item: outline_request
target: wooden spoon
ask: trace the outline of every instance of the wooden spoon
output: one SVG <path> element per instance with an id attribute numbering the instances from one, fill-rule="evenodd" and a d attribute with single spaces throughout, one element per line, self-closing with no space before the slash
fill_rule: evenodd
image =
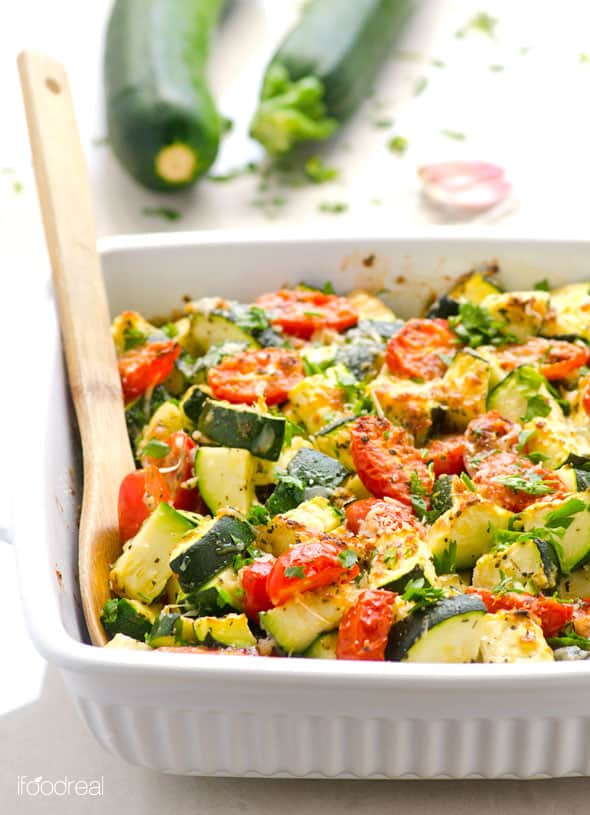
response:
<path id="1" fill-rule="evenodd" d="M 79 580 L 86 623 L 93 645 L 104 645 L 107 639 L 99 617 L 109 595 L 108 578 L 110 566 L 120 552 L 117 515 L 118 487 L 123 476 L 135 468 L 125 425 L 122 393 L 110 328 L 109 313 L 98 254 L 89 183 L 66 72 L 60 64 L 41 54 L 23 52 L 17 57 L 39 197 L 52 269 L 68 375 L 82 443 L 84 487 L 79 534 Z"/>

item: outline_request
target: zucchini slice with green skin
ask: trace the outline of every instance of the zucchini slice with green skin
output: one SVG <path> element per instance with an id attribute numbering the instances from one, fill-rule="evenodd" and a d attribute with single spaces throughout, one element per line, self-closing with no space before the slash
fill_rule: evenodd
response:
<path id="1" fill-rule="evenodd" d="M 162 593 L 171 574 L 168 559 L 171 551 L 186 533 L 194 527 L 194 523 L 172 508 L 169 504 L 162 502 L 145 521 L 136 535 L 125 543 L 122 553 L 114 564 L 110 574 L 110 580 L 113 590 L 118 594 L 148 604 L 152 602 Z"/>
<path id="2" fill-rule="evenodd" d="M 101 621 L 105 630 L 110 637 L 120 633 L 143 642 L 150 631 L 157 614 L 155 610 L 138 601 L 124 598 L 113 598 L 105 602 L 101 616 Z"/>
<path id="3" fill-rule="evenodd" d="M 251 527 L 246 521 L 231 515 L 224 515 L 213 519 L 206 519 L 191 533 L 185 536 L 171 553 L 170 567 L 177 576 L 181 587 L 187 593 L 199 588 L 223 569 L 231 564 L 235 556 L 242 553 L 254 540 L 254 533 Z"/>
<path id="4" fill-rule="evenodd" d="M 424 609 L 416 609 L 405 618 L 393 625 L 390 631 L 385 656 L 386 660 L 397 661 L 437 663 L 467 663 L 476 661 L 480 646 L 480 633 L 481 625 L 487 610 L 481 599 L 472 595 L 458 595 L 438 601 Z"/>
<path id="5" fill-rule="evenodd" d="M 496 410 L 506 419 L 516 422 L 528 421 L 538 416 L 558 422 L 563 422 L 563 413 L 557 401 L 548 389 L 547 382 L 537 369 L 529 365 L 524 365 L 516 368 L 497 385 L 488 396 L 487 406 L 489 410 Z"/>
<path id="6" fill-rule="evenodd" d="M 116 0 L 107 29 L 104 59 L 104 78 L 109 141 L 119 161 L 136 180 L 147 188 L 161 191 L 176 190 L 190 185 L 208 170 L 217 155 L 221 132 L 221 120 L 208 86 L 206 77 L 210 35 L 216 25 L 224 0 Z"/>
<path id="7" fill-rule="evenodd" d="M 561 530 L 562 534 L 552 536 L 552 541 L 562 574 L 568 574 L 590 559 L 590 491 L 584 491 L 561 500 L 541 501 L 527 507 L 520 515 L 524 531 L 547 528 L 549 535 L 554 529 Z"/>
<path id="8" fill-rule="evenodd" d="M 323 633 L 335 629 L 346 612 L 358 595 L 358 590 L 353 586 L 342 584 L 315 591 L 304 592 L 293 599 L 268 611 L 260 613 L 260 625 L 275 641 L 281 650 L 289 655 L 302 653 Z"/>
<path id="9" fill-rule="evenodd" d="M 379 69 L 404 25 L 411 6 L 410 0 L 356 0 L 344 3 L 340 0 L 309 0 L 299 21 L 276 52 L 264 76 L 260 101 L 251 126 L 251 134 L 272 154 L 288 153 L 298 142 L 327 139 L 340 125 L 368 97 Z"/>
<path id="10" fill-rule="evenodd" d="M 337 647 L 338 631 L 332 631 L 319 636 L 303 654 L 303 657 L 315 659 L 336 659 L 337 655 L 336 651 Z"/>
<path id="11" fill-rule="evenodd" d="M 198 480 L 199 493 L 213 514 L 229 506 L 246 516 L 254 500 L 254 459 L 247 450 L 223 447 L 200 447 L 195 458 L 195 474 Z"/>
<path id="12" fill-rule="evenodd" d="M 552 546 L 545 541 L 537 538 L 515 542 L 507 546 L 482 555 L 475 564 L 472 581 L 473 585 L 483 588 L 495 589 L 500 585 L 507 590 L 524 591 L 535 594 L 555 588 L 558 574 L 558 563 Z"/>
<path id="13" fill-rule="evenodd" d="M 286 423 L 284 417 L 259 413 L 255 410 L 241 405 L 234 405 L 207 398 L 200 412 L 197 426 L 199 431 L 213 441 L 226 447 L 246 449 L 254 456 L 275 462 L 279 458 L 284 439 Z"/>
<path id="14" fill-rule="evenodd" d="M 178 601 L 185 613 L 196 614 L 200 616 L 220 616 L 232 610 L 243 611 L 243 591 L 238 575 L 232 566 L 228 566 L 198 589 L 188 594 L 181 594 Z"/>

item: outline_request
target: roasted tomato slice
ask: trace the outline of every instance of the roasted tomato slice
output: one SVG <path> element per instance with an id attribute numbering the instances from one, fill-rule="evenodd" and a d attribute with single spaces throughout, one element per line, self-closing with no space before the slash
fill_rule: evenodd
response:
<path id="1" fill-rule="evenodd" d="M 468 473 L 473 476 L 481 459 L 491 453 L 504 451 L 513 452 L 518 442 L 519 425 L 506 419 L 497 411 L 488 411 L 470 422 L 465 433 L 465 442 L 464 465 Z"/>
<path id="2" fill-rule="evenodd" d="M 352 660 L 383 661 L 388 637 L 393 618 L 393 603 L 396 595 L 392 592 L 380 589 L 363 591 L 353 606 L 348 609 L 339 625 L 336 652 L 338 659 Z"/>
<path id="3" fill-rule="evenodd" d="M 169 376 L 173 369 L 174 363 L 181 351 L 180 345 L 173 340 L 148 343 L 138 348 L 127 351 L 119 357 L 118 364 L 125 402 L 129 402 L 161 383 Z"/>
<path id="4" fill-rule="evenodd" d="M 552 637 L 557 635 L 572 618 L 574 614 L 574 605 L 562 603 L 555 599 L 541 595 L 532 595 L 525 593 L 514 593 L 510 592 L 495 594 L 489 590 L 476 587 L 466 587 L 464 592 L 478 594 L 481 598 L 489 612 L 494 613 L 500 610 L 516 610 L 523 609 L 528 611 L 538 619 L 542 628 L 545 637 Z"/>
<path id="5" fill-rule="evenodd" d="M 452 435 L 443 438 L 437 439 L 430 443 L 426 451 L 424 459 L 427 464 L 432 463 L 435 477 L 444 474 L 460 474 L 464 469 L 464 457 L 466 450 L 466 440 L 464 435 Z"/>
<path id="6" fill-rule="evenodd" d="M 144 466 L 152 465 L 158 468 L 167 485 L 173 505 L 178 509 L 198 511 L 204 509 L 197 487 L 187 488 L 182 485 L 194 476 L 194 462 L 196 446 L 191 437 L 185 431 L 177 431 L 169 436 L 165 442 L 158 440 L 162 444 L 166 444 L 169 450 L 159 457 L 147 455 L 141 456 L 141 462 Z"/>
<path id="7" fill-rule="evenodd" d="M 319 541 L 295 546 L 277 558 L 268 576 L 266 588 L 270 599 L 275 606 L 283 604 L 294 596 L 306 591 L 317 589 L 338 582 L 343 579 L 351 580 L 357 576 L 360 571 L 355 561 L 349 565 L 345 547 L 329 540 Z"/>
<path id="8" fill-rule="evenodd" d="M 458 340 L 445 319 L 410 319 L 388 342 L 386 358 L 387 365 L 393 374 L 400 377 L 429 380 L 442 376 L 448 367 L 443 356 L 453 352 L 458 347 Z"/>
<path id="9" fill-rule="evenodd" d="M 161 501 L 170 502 L 170 494 L 165 480 L 156 467 L 150 465 L 143 469 L 137 470 L 125 476 L 121 483 L 119 491 L 118 504 L 119 534 L 122 543 L 136 535 L 145 520 Z"/>
<path id="10" fill-rule="evenodd" d="M 255 303 L 267 312 L 273 325 L 279 326 L 288 334 L 308 340 L 316 330 L 331 329 L 340 332 L 355 325 L 358 320 L 358 313 L 347 298 L 306 289 L 282 289 L 276 292 L 260 295 Z"/>
<path id="11" fill-rule="evenodd" d="M 539 337 L 533 337 L 523 344 L 509 345 L 497 350 L 496 355 L 503 369 L 509 372 L 520 365 L 538 365 L 542 374 L 549 380 L 558 380 L 568 376 L 587 363 L 590 357 L 590 353 L 587 347 L 581 343 L 576 343 L 559 340 L 552 340 Z"/>
<path id="12" fill-rule="evenodd" d="M 372 416 L 360 416 L 353 424 L 351 434 L 351 448 L 354 465 L 365 487 L 378 498 L 388 497 L 393 498 L 408 506 L 412 506 L 412 496 L 419 493 L 425 496 L 427 503 L 432 487 L 432 480 L 425 463 L 419 451 L 411 445 L 409 436 L 406 431 L 391 424 L 388 420 Z"/>
<path id="13" fill-rule="evenodd" d="M 395 531 L 407 524 L 415 524 L 416 520 L 410 507 L 394 499 L 389 498 L 385 499 L 369 498 L 355 501 L 345 506 L 346 524 L 348 529 L 354 534 L 358 534 L 369 514 L 372 520 L 371 533 L 378 534 L 384 531 Z"/>
<path id="14" fill-rule="evenodd" d="M 267 580 L 274 564 L 274 560 L 266 560 L 262 561 L 256 561 L 242 568 L 240 572 L 240 578 L 244 594 L 244 609 L 247 615 L 257 623 L 259 618 L 259 612 L 264 611 L 272 607 L 272 603 L 267 591 Z"/>
<path id="15" fill-rule="evenodd" d="M 239 404 L 252 404 L 262 397 L 268 405 L 276 405 L 286 400 L 290 389 L 296 385 L 305 375 L 300 357 L 295 351 L 279 348 L 262 349 L 245 351 L 235 356 L 226 356 L 220 364 L 208 371 L 208 383 L 215 398 Z"/>
<path id="16" fill-rule="evenodd" d="M 556 473 L 533 464 L 529 459 L 510 452 L 491 453 L 480 461 L 473 475 L 473 480 L 479 493 L 488 499 L 515 513 L 520 512 L 530 505 L 547 497 L 556 498 L 565 494 L 567 490 L 565 484 Z"/>

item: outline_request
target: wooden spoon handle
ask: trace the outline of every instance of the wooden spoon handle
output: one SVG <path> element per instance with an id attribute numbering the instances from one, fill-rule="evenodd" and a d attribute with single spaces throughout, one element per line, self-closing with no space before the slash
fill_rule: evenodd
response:
<path id="1" fill-rule="evenodd" d="M 121 388 L 109 325 L 109 313 L 98 254 L 89 183 L 67 76 L 64 67 L 43 55 L 24 52 L 17 57 L 47 244 L 51 262 L 69 381 L 82 441 L 84 486 L 79 536 L 79 566 L 80 588 L 88 631 L 93 644 L 104 645 L 106 638 L 100 620 L 101 607 L 109 596 L 107 572 L 120 551 L 117 527 L 117 495 L 121 478 L 134 467 L 125 424 Z"/>

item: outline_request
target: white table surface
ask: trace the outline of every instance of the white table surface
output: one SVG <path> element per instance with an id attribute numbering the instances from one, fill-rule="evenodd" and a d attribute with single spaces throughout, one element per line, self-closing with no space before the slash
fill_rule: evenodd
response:
<path id="1" fill-rule="evenodd" d="M 0 26 L 0 285 L 5 308 L 0 334 L 7 397 L 16 385 L 12 348 L 30 348 L 42 340 L 42 327 L 24 329 L 17 319 L 30 295 L 48 295 L 49 272 L 38 211 L 15 66 L 15 54 L 24 47 L 46 51 L 64 62 L 69 71 L 91 175 L 99 236 L 159 230 L 305 226 L 317 229 L 382 229 L 397 234 L 436 225 L 444 230 L 447 219 L 423 207 L 415 170 L 420 163 L 456 157 L 492 160 L 506 167 L 515 189 L 510 201 L 497 212 L 459 224 L 463 232 L 490 231 L 499 235 L 587 235 L 590 125 L 586 102 L 590 94 L 590 48 L 590 3 L 573 0 L 559 6 L 547 0 L 424 0 L 401 45 L 404 54 L 390 60 L 374 95 L 323 156 L 343 172 L 335 184 L 285 190 L 286 203 L 270 217 L 251 203 L 260 198 L 255 177 L 224 184 L 203 182 L 197 190 L 172 198 L 143 191 L 121 172 L 107 146 L 96 144 L 105 134 L 100 79 L 102 37 L 109 0 L 19 0 Z M 0 797 L 3 812 L 37 812 L 196 813 L 347 812 L 453 813 L 510 811 L 566 814 L 588 811 L 589 781 L 582 779 L 523 782 L 333 782 L 201 779 L 168 777 L 125 765 L 103 751 L 80 723 L 57 672 L 42 661 L 28 639 L 14 582 L 14 552 L 9 544 L 0 542 L 4 660 L 0 681 Z M 216 45 L 211 67 L 223 112 L 234 120 L 234 131 L 225 139 L 215 171 L 222 172 L 260 155 L 247 136 L 247 124 L 262 68 L 299 5 L 295 0 L 238 0 Z M 17 776 L 103 780 L 102 798 L 18 796 Z M 480 10 L 498 17 L 495 39 L 475 31 L 461 40 L 454 33 Z M 181 220 L 171 224 L 142 215 L 143 208 L 164 205 L 180 210 Z M 384 145 L 393 133 L 406 137 L 410 145 L 403 159 L 389 153 Z M 0 540 L 9 537 L 9 505 L 7 489 L 0 491 Z M 337 216 L 318 212 L 319 202 L 346 201 L 349 211 Z M 392 129 L 377 129 L 371 122 L 385 118 L 396 119 Z M 455 141 L 441 134 L 444 129 L 465 133 L 465 141 Z M 19 440 L 12 455 L 20 455 L 35 439 Z M 429 83 L 418 97 L 413 91 L 424 76 Z M 3 427 L 10 428 L 4 399 Z M 444 69 L 431 64 L 432 58 L 444 61 Z"/>

